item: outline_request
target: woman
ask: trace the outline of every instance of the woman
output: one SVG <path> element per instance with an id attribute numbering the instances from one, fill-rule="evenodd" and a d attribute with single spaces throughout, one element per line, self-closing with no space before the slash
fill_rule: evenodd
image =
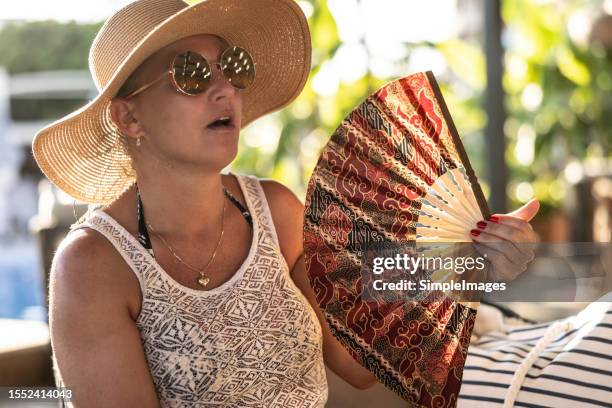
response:
<path id="1" fill-rule="evenodd" d="M 178 0 L 139 0 L 120 10 L 105 23 L 91 46 L 90 68 L 101 94 L 85 107 L 40 131 L 33 143 L 34 154 L 43 172 L 59 187 L 81 201 L 105 204 L 72 230 L 55 255 L 50 284 L 50 325 L 53 349 L 62 382 L 74 390 L 73 402 L 80 407 L 113 406 L 324 406 L 328 394 L 323 363 L 358 389 L 374 385 L 374 376 L 358 364 L 332 336 L 309 287 L 302 258 L 302 203 L 285 187 L 273 181 L 260 181 L 252 177 L 220 173 L 235 157 L 240 129 L 250 122 L 291 102 L 303 88 L 310 68 L 310 38 L 305 17 L 293 0 L 209 0 L 190 7 Z M 497 227 L 513 231 L 513 240 L 531 240 L 528 219 L 538 210 L 531 207 Z M 255 67 L 255 75 L 237 69 Z"/>

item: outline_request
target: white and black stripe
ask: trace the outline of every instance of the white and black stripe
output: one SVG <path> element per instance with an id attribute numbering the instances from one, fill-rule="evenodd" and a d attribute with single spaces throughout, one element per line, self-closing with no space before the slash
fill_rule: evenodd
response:
<path id="1" fill-rule="evenodd" d="M 560 334 L 547 344 L 527 371 L 517 394 L 514 406 L 535 408 L 546 407 L 612 407 L 612 302 L 595 302 L 576 316 L 562 320 L 571 323 L 571 329 Z M 518 328 L 508 327 L 504 331 L 487 334 L 472 342 L 468 351 L 458 405 L 465 408 L 502 407 L 518 368 L 538 342 L 555 322 Z"/>

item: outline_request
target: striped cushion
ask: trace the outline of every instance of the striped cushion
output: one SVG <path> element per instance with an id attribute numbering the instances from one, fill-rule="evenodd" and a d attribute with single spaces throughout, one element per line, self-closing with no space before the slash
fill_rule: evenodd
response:
<path id="1" fill-rule="evenodd" d="M 612 407 L 612 302 L 594 302 L 577 315 L 556 322 L 518 327 L 511 326 L 499 331 L 489 333 L 472 342 L 469 348 L 457 407 L 503 407 L 504 400 L 513 401 L 515 407 Z"/>

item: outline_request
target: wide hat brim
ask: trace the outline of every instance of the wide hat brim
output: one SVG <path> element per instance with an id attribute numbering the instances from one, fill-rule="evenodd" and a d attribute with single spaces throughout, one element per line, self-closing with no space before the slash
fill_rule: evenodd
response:
<path id="1" fill-rule="evenodd" d="M 242 128 L 261 116 L 284 107 L 298 96 L 306 83 L 310 69 L 311 53 L 311 40 L 307 21 L 299 6 L 292 0 L 207 0 L 185 8 L 170 17 L 154 28 L 131 52 L 96 98 L 80 109 L 47 126 L 35 135 L 32 146 L 35 159 L 45 176 L 59 188 L 77 200 L 87 203 L 108 203 L 114 200 L 134 182 L 135 177 L 130 158 L 123 147 L 109 113 L 110 102 L 128 77 L 139 65 L 158 50 L 182 38 L 198 34 L 208 33 L 218 35 L 232 44 L 249 50 L 256 64 L 257 76 L 252 86 L 243 91 Z"/>

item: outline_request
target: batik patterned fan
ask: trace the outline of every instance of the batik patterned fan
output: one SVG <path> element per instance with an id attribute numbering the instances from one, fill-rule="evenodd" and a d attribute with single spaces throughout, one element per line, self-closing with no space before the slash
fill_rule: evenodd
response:
<path id="1" fill-rule="evenodd" d="M 362 263 L 369 244 L 386 242 L 398 246 L 425 242 L 448 242 L 471 241 L 469 232 L 477 222 L 489 216 L 489 210 L 434 77 L 428 72 L 415 74 L 389 83 L 369 97 L 343 120 L 322 152 L 309 184 L 307 193 L 304 230 L 305 260 L 311 286 L 334 334 L 360 363 L 374 373 L 380 381 L 416 407 L 454 406 L 461 383 L 462 372 L 476 312 L 473 304 L 457 302 L 449 298 L 421 301 L 382 302 L 363 296 Z"/>

